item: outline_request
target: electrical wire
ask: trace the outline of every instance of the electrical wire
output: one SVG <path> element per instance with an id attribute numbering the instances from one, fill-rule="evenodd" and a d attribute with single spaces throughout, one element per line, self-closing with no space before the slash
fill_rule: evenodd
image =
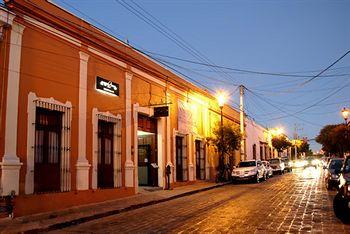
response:
<path id="1" fill-rule="evenodd" d="M 261 75 L 277 76 L 288 77 L 308 78 L 312 78 L 316 76 L 308 75 L 299 75 L 295 74 L 277 73 L 269 72 L 250 70 L 246 69 L 242 69 L 225 66 L 214 65 L 206 63 L 201 62 L 197 62 L 195 61 L 177 57 L 173 56 L 166 55 L 149 51 L 143 51 L 147 54 L 152 54 L 158 56 L 164 57 L 180 61 L 209 67 L 215 67 L 228 70 L 240 72 L 245 73 Z M 322 75 L 324 76 L 318 75 L 321 77 L 326 77 L 345 76 L 350 75 L 350 74 L 339 74 L 337 75 Z"/>

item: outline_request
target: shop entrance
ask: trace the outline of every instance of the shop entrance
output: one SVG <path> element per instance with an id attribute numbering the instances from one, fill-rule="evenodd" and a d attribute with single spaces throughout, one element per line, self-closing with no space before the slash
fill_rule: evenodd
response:
<path id="1" fill-rule="evenodd" d="M 195 142 L 195 146 L 196 164 L 196 179 L 199 180 L 204 180 L 205 178 L 205 162 L 204 147 L 203 143 L 199 140 L 196 140 Z"/>
<path id="2" fill-rule="evenodd" d="M 157 149 L 157 121 L 156 119 L 141 115 L 139 115 L 138 120 L 138 175 L 139 185 L 144 186 L 158 186 L 158 167 L 157 162 L 158 164 Z"/>

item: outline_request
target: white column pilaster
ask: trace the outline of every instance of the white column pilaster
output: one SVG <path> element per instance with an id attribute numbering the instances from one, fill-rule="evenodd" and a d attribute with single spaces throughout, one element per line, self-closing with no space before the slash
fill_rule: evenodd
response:
<path id="1" fill-rule="evenodd" d="M 161 187 L 165 187 L 165 175 L 164 170 L 166 157 L 164 145 L 165 145 L 164 135 L 165 131 L 165 119 L 163 118 L 159 118 L 157 121 L 157 145 L 158 169 L 158 186 Z"/>
<path id="2" fill-rule="evenodd" d="M 165 121 L 166 121 L 166 161 L 166 166 L 168 166 L 168 164 L 171 168 L 171 172 L 172 174 L 170 177 L 170 182 L 171 184 L 174 180 L 175 182 L 175 177 L 174 172 L 175 174 L 174 166 L 171 160 L 171 146 L 176 144 L 175 143 L 174 141 L 172 145 L 171 142 L 171 134 L 172 136 L 171 129 L 171 123 L 170 119 L 171 113 L 171 109 L 169 105 L 169 114 Z M 167 91 L 166 96 L 166 103 L 170 103 L 170 95 Z M 175 139 L 174 140 L 175 142 Z M 174 150 L 175 152 L 175 149 Z"/>
<path id="3" fill-rule="evenodd" d="M 2 174 L 1 178 L 2 188 L 2 195 L 8 195 L 13 191 L 18 195 L 19 189 L 19 172 L 22 164 L 17 155 L 17 131 L 19 86 L 20 74 L 21 52 L 22 37 L 25 26 L 22 25 L 16 22 L 13 22 L 10 39 L 8 74 L 7 94 L 6 105 L 5 148 L 5 152 L 1 164 Z"/>
<path id="4" fill-rule="evenodd" d="M 134 177 L 135 191 L 138 191 L 138 153 L 138 137 L 137 133 L 138 129 L 138 114 L 139 104 L 137 103 L 133 105 L 133 114 L 134 122 L 133 120 L 134 132 L 134 149 L 133 147 L 134 153 L 134 160 L 135 170 Z"/>
<path id="5" fill-rule="evenodd" d="M 132 115 L 131 116 L 132 111 L 131 100 L 131 90 L 132 74 L 126 71 L 125 76 L 125 104 L 126 110 L 125 114 L 126 130 L 126 136 L 125 140 L 126 144 L 126 151 L 125 172 L 125 186 L 128 187 L 134 187 L 134 164 L 132 160 L 131 144 L 132 134 L 132 123 L 131 119 Z"/>
<path id="6" fill-rule="evenodd" d="M 86 119 L 87 111 L 87 75 L 88 63 L 89 55 L 81 51 L 79 53 L 80 57 L 80 61 L 79 84 L 79 116 L 78 149 L 78 158 L 76 166 L 77 172 L 76 182 L 77 190 L 85 190 L 89 189 L 89 170 L 90 166 L 91 166 L 86 158 L 86 129 L 87 117 Z"/>
<path id="7" fill-rule="evenodd" d="M 194 154 L 193 149 L 194 144 L 193 141 L 194 137 L 192 133 L 191 132 L 188 136 L 188 144 L 187 142 L 188 150 L 188 163 L 189 177 L 189 181 L 193 181 L 194 179 L 194 169 L 193 158 Z"/>

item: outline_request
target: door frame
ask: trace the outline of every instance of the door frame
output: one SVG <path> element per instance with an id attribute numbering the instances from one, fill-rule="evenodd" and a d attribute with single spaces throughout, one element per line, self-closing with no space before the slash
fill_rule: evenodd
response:
<path id="1" fill-rule="evenodd" d="M 174 182 L 178 182 L 176 178 L 177 169 L 176 168 L 177 159 L 176 156 L 176 136 L 183 137 L 183 142 L 187 143 L 186 144 L 186 148 L 187 162 L 187 180 L 184 181 L 190 181 L 189 180 L 189 154 L 188 139 L 189 134 L 185 134 L 178 131 L 174 129 L 173 130 L 173 156 L 174 174 L 173 176 Z M 184 182 L 183 181 L 179 181 L 182 182 Z"/>

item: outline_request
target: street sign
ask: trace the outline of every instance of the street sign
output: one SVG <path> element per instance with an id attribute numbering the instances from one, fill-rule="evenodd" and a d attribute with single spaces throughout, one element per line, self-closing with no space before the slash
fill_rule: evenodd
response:
<path id="1" fill-rule="evenodd" d="M 165 117 L 169 116 L 169 107 L 167 106 L 163 106 L 161 107 L 154 107 L 154 117 Z"/>

